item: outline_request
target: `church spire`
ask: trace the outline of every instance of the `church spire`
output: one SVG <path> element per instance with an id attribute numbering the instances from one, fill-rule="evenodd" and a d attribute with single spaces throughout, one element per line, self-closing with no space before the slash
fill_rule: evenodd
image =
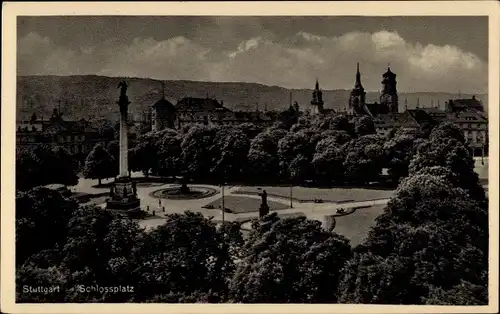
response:
<path id="1" fill-rule="evenodd" d="M 319 85 L 318 78 L 316 78 L 315 89 L 315 90 L 319 90 Z"/>
<path id="2" fill-rule="evenodd" d="M 357 64 L 356 80 L 355 85 L 355 89 L 363 89 L 363 87 L 361 83 L 360 73 L 359 68 L 359 61 Z"/>

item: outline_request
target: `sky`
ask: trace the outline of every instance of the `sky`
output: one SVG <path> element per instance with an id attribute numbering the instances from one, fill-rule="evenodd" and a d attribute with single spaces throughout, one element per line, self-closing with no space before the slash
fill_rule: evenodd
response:
<path id="1" fill-rule="evenodd" d="M 17 75 L 75 75 L 92 74 L 110 76 L 145 77 L 157 79 L 232 82 L 252 82 L 289 88 L 313 88 L 317 78 L 322 89 L 351 89 L 354 85 L 356 62 L 360 63 L 361 77 L 364 88 L 371 91 L 380 91 L 381 76 L 388 66 L 397 74 L 398 90 L 404 92 L 442 92 L 483 93 L 488 91 L 488 17 L 354 17 L 325 16 L 305 17 L 256 17 L 246 16 L 224 17 L 141 17 L 85 16 L 55 17 L 17 17 Z"/>

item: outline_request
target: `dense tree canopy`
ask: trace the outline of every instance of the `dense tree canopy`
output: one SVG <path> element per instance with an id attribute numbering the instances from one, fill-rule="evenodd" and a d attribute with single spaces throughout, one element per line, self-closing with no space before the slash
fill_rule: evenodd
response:
<path id="1" fill-rule="evenodd" d="M 86 158 L 84 167 L 83 174 L 85 178 L 98 179 L 99 183 L 97 184 L 101 185 L 101 179 L 113 177 L 117 176 L 119 171 L 118 164 L 113 156 L 105 149 L 103 145 L 99 143 L 95 145 L 93 149 Z"/>
<path id="2" fill-rule="evenodd" d="M 30 256 L 43 250 L 51 248 L 61 241 L 66 235 L 66 227 L 72 214 L 77 210 L 78 206 L 76 202 L 65 198 L 58 192 L 54 190 L 40 187 L 24 192 L 17 192 L 16 199 L 16 264 L 21 265 Z"/>
<path id="3" fill-rule="evenodd" d="M 399 183 L 395 194 L 362 244 L 352 249 L 345 238 L 322 228 L 321 222 L 304 218 L 279 219 L 274 213 L 255 220 L 247 237 L 243 238 L 239 222 L 217 223 L 199 213 L 172 214 L 167 216 L 163 225 L 146 231 L 133 221 L 95 207 L 78 207 L 76 203 L 54 191 L 40 188 L 18 193 L 16 200 L 16 289 L 18 302 L 211 302 L 448 304 L 474 305 L 488 303 L 488 213 L 486 196 L 478 181 L 467 146 L 452 125 L 437 126 L 428 134 L 396 130 L 385 137 L 364 133 L 340 116 L 321 122 L 300 118 L 289 129 L 273 126 L 252 137 L 244 129 L 194 125 L 179 132 L 171 130 L 145 133 L 130 152 L 133 168 L 165 175 L 184 175 L 200 178 L 250 178 L 308 180 L 313 179 L 322 184 L 349 182 L 364 184 L 381 179 L 381 168 L 388 167 L 391 178 Z M 38 164 L 47 164 L 46 160 L 65 159 L 64 150 L 38 149 L 19 159 L 22 170 L 17 176 L 29 177 Z M 127 293 L 79 292 L 78 284 L 108 286 L 132 286 L 135 291 Z M 38 286 L 59 284 L 61 291 L 50 294 L 22 293 L 22 285 Z M 113 158 L 117 147 L 110 143 L 107 153 L 103 146 L 97 149 Z M 72 169 L 72 164 L 61 162 L 57 169 Z M 61 181 L 68 174 L 62 174 L 57 180 Z"/>
<path id="4" fill-rule="evenodd" d="M 427 140 L 414 141 L 413 148 L 409 149 L 412 140 L 407 137 L 397 141 L 405 144 L 407 152 L 414 151 L 403 159 L 407 160 L 413 155 L 409 168 L 409 176 L 400 182 L 395 196 L 389 203 L 383 214 L 378 217 L 376 225 L 371 231 L 367 240 L 355 249 L 353 258 L 348 262 L 344 270 L 339 290 L 339 301 L 349 303 L 431 304 L 479 305 L 487 303 L 488 269 L 488 211 L 483 188 L 478 184 L 477 177 L 473 170 L 473 162 L 456 128 L 446 124 L 434 128 Z M 394 152 L 394 144 L 386 145 L 393 148 L 388 150 Z M 399 138 L 397 134 L 389 142 Z"/>
<path id="5" fill-rule="evenodd" d="M 376 133 L 375 126 L 374 122 L 372 118 L 368 116 L 364 116 L 356 118 L 354 123 L 355 125 L 355 133 L 359 136 L 374 134 Z"/>
<path id="6" fill-rule="evenodd" d="M 354 182 L 363 184 L 378 180 L 382 171 L 383 151 L 380 138 L 373 135 L 366 135 L 354 139 L 344 145 L 345 159 L 343 165 L 344 166 L 345 178 L 350 182 Z"/>
<path id="7" fill-rule="evenodd" d="M 438 302 L 433 292 L 437 289 L 448 291 L 453 289 L 463 281 L 485 287 L 487 283 L 488 252 L 487 213 L 461 189 L 455 187 L 443 177 L 424 174 L 420 174 L 405 179 L 399 186 L 396 197 L 392 199 L 382 215 L 377 218 L 377 224 L 371 232 L 366 242 L 359 248 L 345 270 L 339 293 L 341 302 L 358 303 L 421 304 L 428 299 Z M 483 294 L 480 302 L 485 302 L 487 296 Z"/>
<path id="8" fill-rule="evenodd" d="M 40 144 L 33 147 L 27 147 L 16 152 L 16 188 L 20 190 L 25 190 L 33 187 L 51 184 L 76 185 L 78 183 L 77 170 L 77 163 L 72 158 L 67 150 L 59 146 L 49 146 Z"/>
<path id="9" fill-rule="evenodd" d="M 244 258 L 239 262 L 233 279 L 231 283 L 231 294 L 235 302 L 264 303 L 328 303 L 335 302 L 335 293 L 340 270 L 350 255 L 350 246 L 348 240 L 334 233 L 328 232 L 321 228 L 321 222 L 299 218 L 280 219 L 275 214 L 271 214 L 253 223 L 253 228 L 243 248 Z"/>

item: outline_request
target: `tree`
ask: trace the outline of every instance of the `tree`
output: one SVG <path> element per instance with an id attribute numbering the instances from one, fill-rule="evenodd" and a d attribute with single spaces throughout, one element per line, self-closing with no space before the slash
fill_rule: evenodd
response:
<path id="1" fill-rule="evenodd" d="M 277 128 L 270 128 L 259 134 L 251 140 L 247 159 L 248 161 L 248 168 L 247 170 L 248 178 L 255 180 L 265 178 L 270 181 L 274 180 L 278 177 L 279 171 L 278 148 L 278 143 L 287 133 L 287 131 Z"/>
<path id="2" fill-rule="evenodd" d="M 76 201 L 62 197 L 56 190 L 38 187 L 25 192 L 17 192 L 16 199 L 16 265 L 22 265 L 28 257 L 43 250 L 52 248 L 56 244 L 61 242 L 66 237 L 66 226 L 71 216 L 78 208 Z"/>
<path id="3" fill-rule="evenodd" d="M 364 184 L 373 181 L 379 180 L 382 168 L 383 151 L 381 145 L 380 140 L 378 137 L 371 135 L 365 135 L 352 140 L 344 145 L 343 147 L 345 158 L 343 165 L 344 166 L 345 178 L 349 181 Z"/>
<path id="4" fill-rule="evenodd" d="M 298 131 L 311 128 L 312 125 L 310 120 L 308 118 L 304 117 L 300 117 L 297 122 L 297 123 L 293 125 L 290 129 L 290 132 L 298 132 Z"/>
<path id="5" fill-rule="evenodd" d="M 299 180 L 301 181 L 307 179 L 312 175 L 313 171 L 311 164 L 313 158 L 316 145 L 321 138 L 321 133 L 312 129 L 305 129 L 294 133 L 290 132 L 278 142 L 278 153 L 281 173 L 283 177 L 288 177 L 290 173 L 295 173 L 293 180 Z"/>
<path id="6" fill-rule="evenodd" d="M 158 170 L 159 174 L 164 175 L 168 175 L 175 176 L 180 174 L 182 170 L 182 161 L 181 157 L 182 153 L 181 145 L 182 141 L 180 135 L 172 133 L 167 133 L 169 134 L 164 135 L 160 142 L 158 154 Z"/>
<path id="7" fill-rule="evenodd" d="M 49 184 L 75 185 L 78 183 L 77 170 L 77 165 L 67 150 L 59 146 L 37 145 L 33 147 L 22 149 L 16 152 L 16 189 L 25 190 L 38 186 Z"/>
<path id="8" fill-rule="evenodd" d="M 70 302 L 80 301 L 109 302 L 125 302 L 135 295 L 116 293 L 101 293 L 94 291 L 84 295 L 78 292 L 78 285 L 123 286 L 135 286 L 138 280 L 133 272 L 140 261 L 133 255 L 144 233 L 135 221 L 124 220 L 112 213 L 93 206 L 81 208 L 71 219 L 68 224 L 68 234 L 66 242 L 61 251 L 62 259 L 61 268 L 66 270 L 68 274 L 66 283 L 67 297 Z"/>
<path id="9" fill-rule="evenodd" d="M 430 140 L 439 140 L 445 138 L 449 138 L 454 139 L 462 144 L 465 144 L 466 142 L 464 135 L 462 130 L 453 124 L 453 123 L 446 122 L 440 124 L 432 130 L 431 134 L 430 135 Z"/>
<path id="10" fill-rule="evenodd" d="M 401 132 L 397 132 L 392 138 L 387 139 L 383 145 L 385 164 L 388 169 L 388 173 L 393 182 L 397 183 L 399 179 L 408 176 L 408 169 L 411 161 L 416 153 L 417 147 L 422 143 L 422 139 L 418 139 L 415 135 Z"/>
<path id="11" fill-rule="evenodd" d="M 348 134 L 352 134 L 353 131 L 353 127 L 349 122 L 348 118 L 344 115 L 336 115 L 330 118 L 329 130 L 346 131 Z"/>
<path id="12" fill-rule="evenodd" d="M 213 147 L 216 130 L 208 126 L 202 125 L 195 125 L 189 129 L 188 133 L 185 134 L 181 144 L 182 152 L 181 156 L 184 167 L 185 175 L 197 178 L 205 178 L 209 176 L 212 167 L 213 153 Z"/>
<path id="13" fill-rule="evenodd" d="M 355 121 L 355 133 L 359 136 L 369 135 L 372 134 L 376 134 L 375 126 L 374 122 L 372 118 L 368 116 L 361 116 L 363 117 L 356 118 Z"/>
<path id="14" fill-rule="evenodd" d="M 262 128 L 258 126 L 253 123 L 247 122 L 249 123 L 242 123 L 238 125 L 237 124 L 237 128 L 241 130 L 247 137 L 247 138 L 251 140 L 252 139 L 259 134 L 262 130 Z"/>
<path id="15" fill-rule="evenodd" d="M 430 136 L 430 140 L 421 143 L 416 149 L 416 153 L 409 166 L 409 171 L 410 175 L 416 173 L 426 167 L 443 166 L 448 168 L 455 176 L 455 182 L 461 187 L 468 191 L 469 195 L 483 204 L 482 206 L 487 206 L 486 196 L 484 190 L 479 183 L 479 179 L 477 174 L 474 170 L 474 161 L 467 148 L 457 137 L 461 137 L 455 132 L 457 128 L 444 125 L 444 131 L 440 126 L 434 129 Z M 452 134 L 447 137 L 445 134 Z"/>
<path id="16" fill-rule="evenodd" d="M 350 303 L 431 304 L 453 302 L 481 304 L 487 303 L 487 295 L 480 292 L 487 286 L 488 256 L 488 235 L 485 231 L 488 227 L 487 210 L 481 207 L 480 203 L 470 198 L 466 191 L 446 179 L 453 175 L 448 169 L 435 167 L 410 176 L 401 182 L 394 197 L 389 203 L 383 214 L 377 218 L 376 226 L 370 231 L 368 239 L 355 250 L 354 256 L 345 267 L 339 290 L 339 301 Z M 471 291 L 456 290 L 463 282 L 471 283 Z M 456 291 L 464 296 L 453 299 L 447 294 L 452 291 Z M 450 303 L 457 306 L 464 303 Z M 475 286 L 483 287 L 476 290 Z"/>
<path id="17" fill-rule="evenodd" d="M 40 268 L 30 264 L 26 264 L 16 268 L 16 302 L 21 303 L 47 303 L 64 302 L 67 291 L 64 290 L 66 277 L 63 271 L 57 267 Z M 46 291 L 36 291 L 41 288 L 39 287 L 47 289 Z M 34 291 L 29 290 L 30 288 Z"/>
<path id="18" fill-rule="evenodd" d="M 299 114 L 299 112 L 295 110 L 291 105 L 289 108 L 279 113 L 278 119 L 277 121 L 282 123 L 284 129 L 289 130 L 292 126 L 298 122 Z"/>
<path id="19" fill-rule="evenodd" d="M 240 129 L 224 128 L 218 128 L 215 135 L 212 152 L 213 152 L 213 164 L 211 172 L 219 178 L 229 177 L 227 178 L 238 178 L 243 174 L 244 167 L 247 163 L 247 157 L 249 150 L 250 142 L 247 136 Z"/>
<path id="20" fill-rule="evenodd" d="M 334 137 L 327 137 L 319 142 L 316 146 L 315 153 L 313 157 L 312 162 L 316 176 L 315 179 L 320 182 L 329 183 L 333 181 L 342 182 L 344 173 L 343 166 L 344 157 L 340 146 Z"/>
<path id="21" fill-rule="evenodd" d="M 129 149 L 130 165 L 131 170 L 136 171 L 142 171 L 147 177 L 151 171 L 156 174 L 160 168 L 165 166 L 159 156 L 162 141 L 165 136 L 177 136 L 177 131 L 170 129 L 166 129 L 156 132 L 149 132 L 138 137 L 135 146 Z"/>
<path id="22" fill-rule="evenodd" d="M 86 158 L 85 165 L 83 170 L 83 174 L 85 178 L 98 179 L 98 185 L 101 185 L 101 179 L 106 178 L 115 177 L 118 173 L 118 168 L 114 158 L 104 147 L 102 144 L 96 144 L 93 149 Z"/>
<path id="23" fill-rule="evenodd" d="M 279 219 L 276 214 L 271 214 L 253 222 L 252 230 L 243 248 L 243 259 L 239 262 L 233 279 L 231 283 L 231 294 L 234 302 L 260 303 L 336 303 L 335 293 L 340 271 L 350 256 L 350 246 L 347 239 L 334 233 L 323 230 L 319 221 L 307 220 L 303 217 L 297 218 Z"/>
<path id="24" fill-rule="evenodd" d="M 220 236 L 213 222 L 205 218 L 199 213 L 187 212 L 183 214 L 171 214 L 167 216 L 164 224 L 145 234 L 137 251 L 133 253 L 141 262 L 137 263 L 136 268 L 133 272 L 139 279 L 136 288 L 142 293 L 135 302 L 140 302 L 147 299 L 166 300 L 173 302 L 195 302 L 201 299 L 210 302 L 221 302 L 225 300 L 227 295 L 227 276 L 231 277 L 232 273 L 225 272 L 230 259 L 226 246 L 222 244 Z"/>

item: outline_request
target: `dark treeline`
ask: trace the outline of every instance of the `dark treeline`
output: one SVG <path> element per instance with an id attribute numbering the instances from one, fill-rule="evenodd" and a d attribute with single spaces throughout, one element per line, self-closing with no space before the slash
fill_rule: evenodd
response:
<path id="1" fill-rule="evenodd" d="M 261 130 L 251 123 L 247 123 L 234 126 L 210 126 L 199 124 L 188 125 L 180 130 L 167 129 L 157 132 L 149 132 L 141 135 L 130 142 L 129 155 L 129 171 L 142 171 L 146 176 L 152 174 L 167 177 L 179 176 L 195 181 L 219 184 L 223 181 L 261 184 L 270 183 L 286 183 L 323 185 L 364 184 L 374 182 L 397 185 L 399 179 L 408 175 L 409 162 L 415 152 L 416 143 L 426 140 L 431 132 L 427 125 L 418 130 L 395 129 L 386 136 L 376 135 L 373 119 L 366 117 L 359 117 L 351 124 L 346 116 L 316 117 L 298 116 L 293 109 L 282 112 L 279 120 L 272 126 Z M 84 177 L 98 179 L 117 176 L 118 162 L 118 141 L 112 141 L 106 148 L 98 144 L 87 158 L 83 171 Z M 388 168 L 388 176 L 381 176 L 384 168 Z"/>
<path id="2" fill-rule="evenodd" d="M 96 207 L 84 207 L 52 190 L 38 187 L 16 192 L 16 282 L 17 302 L 247 302 L 270 303 L 357 303 L 478 305 L 488 303 L 488 203 L 461 131 L 450 124 L 439 125 L 431 132 L 395 131 L 383 138 L 374 135 L 368 118 L 351 125 L 342 116 L 318 121 L 299 120 L 274 126 L 252 137 L 242 128 L 213 128 L 195 125 L 180 132 L 168 130 L 158 133 L 148 133 L 130 150 L 142 159 L 148 157 L 149 165 L 131 167 L 169 175 L 185 172 L 189 177 L 216 176 L 222 172 L 227 176 L 241 176 L 244 171 L 267 175 L 287 176 L 289 171 L 297 181 L 323 173 L 322 180 L 367 182 L 379 176 L 382 165 L 388 165 L 392 177 L 400 179 L 396 194 L 361 245 L 351 248 L 347 238 L 323 229 L 319 221 L 297 218 L 281 219 L 272 214 L 253 221 L 253 230 L 243 239 L 238 223 L 226 222 L 224 226 L 193 212 L 168 215 L 164 224 L 149 231 L 142 230 L 135 221 L 121 218 Z M 108 287 L 131 286 L 134 292 L 122 293 L 80 292 L 79 285 Z M 23 286 L 61 286 L 58 292 L 46 294 L 23 292 Z M 94 155 L 103 156 L 109 163 L 114 161 L 112 149 L 101 147 Z M 23 170 L 23 177 L 34 177 L 28 170 L 45 171 L 34 167 Z M 41 158 L 36 152 L 31 158 Z"/>

